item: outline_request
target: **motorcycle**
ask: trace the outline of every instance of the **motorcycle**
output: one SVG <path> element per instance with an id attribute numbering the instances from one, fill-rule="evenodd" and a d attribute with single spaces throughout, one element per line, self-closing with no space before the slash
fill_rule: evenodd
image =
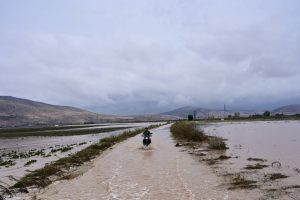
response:
<path id="1" fill-rule="evenodd" d="M 149 144 L 150 146 L 151 140 L 151 138 L 149 136 L 145 136 L 147 137 L 144 137 L 143 142 L 143 144 L 146 148 Z"/>

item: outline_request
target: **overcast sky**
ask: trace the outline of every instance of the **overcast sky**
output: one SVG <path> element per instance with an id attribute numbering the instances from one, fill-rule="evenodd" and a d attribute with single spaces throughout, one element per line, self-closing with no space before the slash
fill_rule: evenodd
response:
<path id="1" fill-rule="evenodd" d="M 300 0 L 294 0 L 125 0 L 44 0 L 0 0 L 0 95 L 7 95 L 61 105 L 68 105 L 108 114 L 134 114 L 157 113 L 188 105 L 219 109 L 226 103 L 227 109 L 269 109 L 280 105 L 300 103 Z"/>

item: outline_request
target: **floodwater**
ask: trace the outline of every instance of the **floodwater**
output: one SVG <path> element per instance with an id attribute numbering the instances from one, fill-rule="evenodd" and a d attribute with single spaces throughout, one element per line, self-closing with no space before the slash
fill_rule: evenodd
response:
<path id="1" fill-rule="evenodd" d="M 255 179 L 260 179 L 263 183 L 265 175 L 272 173 L 279 173 L 288 176 L 288 178 L 278 179 L 274 181 L 264 183 L 261 188 L 277 190 L 291 186 L 297 186 L 298 188 L 291 192 L 294 193 L 290 199 L 300 199 L 300 135 L 300 121 L 270 121 L 268 122 L 246 122 L 224 123 L 216 123 L 204 128 L 204 131 L 210 135 L 220 136 L 227 139 L 226 143 L 229 148 L 226 152 L 227 155 L 232 157 L 231 159 L 224 161 L 218 166 L 226 170 L 230 173 L 235 173 L 241 171 L 248 171 L 244 168 L 248 165 L 254 165 L 258 163 L 269 166 L 259 170 L 248 170 L 249 174 Z M 252 161 L 248 158 L 259 158 L 265 160 L 261 162 Z"/>
<path id="2" fill-rule="evenodd" d="M 50 136 L 44 137 L 40 136 L 34 137 L 6 138 L 0 138 L 0 156 L 11 152 L 16 151 L 18 154 L 28 152 L 32 150 L 37 151 L 43 150 L 44 154 L 50 156 L 43 156 L 39 155 L 28 158 L 21 158 L 13 160 L 16 164 L 10 167 L 0 166 L 0 183 L 10 185 L 16 181 L 14 179 L 19 179 L 24 176 L 29 169 L 31 171 L 43 167 L 47 163 L 57 160 L 60 158 L 65 157 L 72 153 L 74 153 L 94 143 L 98 143 L 101 138 L 120 134 L 126 130 L 129 130 L 148 126 L 152 124 L 158 124 L 149 122 L 150 123 L 133 123 L 111 124 L 102 124 L 101 123 L 99 127 L 95 126 L 91 128 L 125 127 L 129 127 L 126 129 L 115 131 L 96 134 L 79 135 L 71 136 Z M 51 150 L 60 148 L 64 147 L 71 147 L 70 151 L 62 152 L 58 151 L 50 155 Z M 30 160 L 36 160 L 36 162 L 28 166 L 23 165 Z M 2 160 L 8 160 L 8 157 L 2 156 Z M 135 127 L 133 128 L 128 128 L 130 127 Z M 13 176 L 13 179 L 10 178 Z"/>
<path id="3" fill-rule="evenodd" d="M 142 148 L 142 136 L 137 136 L 129 139 L 117 145 L 111 150 L 102 155 L 95 160 L 92 168 L 81 176 L 74 179 L 55 182 L 49 188 L 37 195 L 37 199 L 49 199 L 80 200 L 84 199 L 95 200 L 117 200 L 126 199 L 147 200 L 154 199 L 167 200 L 171 199 L 194 200 L 202 200 L 252 199 L 256 199 L 256 192 L 235 191 L 231 191 L 222 185 L 222 178 L 215 175 L 210 167 L 201 163 L 193 156 L 182 150 L 182 148 L 175 147 L 175 142 L 170 136 L 170 125 L 166 125 L 151 131 L 153 132 L 152 143 L 148 149 Z"/>

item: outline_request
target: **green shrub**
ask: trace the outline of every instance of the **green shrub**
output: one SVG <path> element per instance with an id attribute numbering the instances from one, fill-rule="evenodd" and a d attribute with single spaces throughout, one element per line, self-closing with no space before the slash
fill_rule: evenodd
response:
<path id="1" fill-rule="evenodd" d="M 37 160 L 31 160 L 27 162 L 23 165 L 26 166 L 28 166 L 32 164 L 33 163 L 37 162 Z"/>
<path id="2" fill-rule="evenodd" d="M 16 163 L 15 162 L 11 160 L 6 160 L 8 161 L 0 161 L 0 166 L 5 166 L 7 168 L 15 165 Z"/>

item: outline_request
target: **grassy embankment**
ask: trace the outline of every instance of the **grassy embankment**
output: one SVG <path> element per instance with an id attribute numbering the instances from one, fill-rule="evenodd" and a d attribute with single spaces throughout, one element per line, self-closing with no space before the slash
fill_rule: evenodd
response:
<path id="1" fill-rule="evenodd" d="M 91 128 L 95 126 L 71 126 L 67 127 L 55 127 L 35 128 L 27 128 L 7 129 L 0 129 L 0 138 L 17 137 L 39 136 L 68 136 L 77 135 L 94 134 L 99 133 L 108 132 L 125 129 L 128 128 L 133 128 L 131 127 L 123 127 L 95 128 Z M 89 129 L 84 129 L 87 128 Z"/>
<path id="2" fill-rule="evenodd" d="M 131 131 L 126 131 L 119 135 L 101 139 L 98 143 L 92 145 L 68 157 L 62 158 L 49 164 L 42 168 L 34 171 L 30 173 L 25 176 L 9 189 L 16 190 L 22 192 L 27 192 L 27 188 L 32 186 L 42 188 L 47 186 L 54 181 L 63 179 L 67 179 L 71 178 L 69 172 L 71 168 L 73 169 L 78 167 L 86 162 L 91 160 L 102 153 L 105 150 L 117 143 L 125 140 L 136 135 L 140 133 L 145 130 L 141 128 Z M 152 125 L 148 127 L 149 129 L 154 128 L 161 126 L 162 125 Z"/>
<path id="3" fill-rule="evenodd" d="M 175 139 L 176 139 L 189 142 L 207 142 L 208 144 L 208 148 L 211 149 L 220 150 L 227 149 L 226 145 L 223 138 L 214 136 L 210 136 L 206 135 L 203 131 L 198 128 L 198 124 L 194 122 L 184 121 L 180 121 L 175 123 L 171 126 L 171 132 Z"/>

